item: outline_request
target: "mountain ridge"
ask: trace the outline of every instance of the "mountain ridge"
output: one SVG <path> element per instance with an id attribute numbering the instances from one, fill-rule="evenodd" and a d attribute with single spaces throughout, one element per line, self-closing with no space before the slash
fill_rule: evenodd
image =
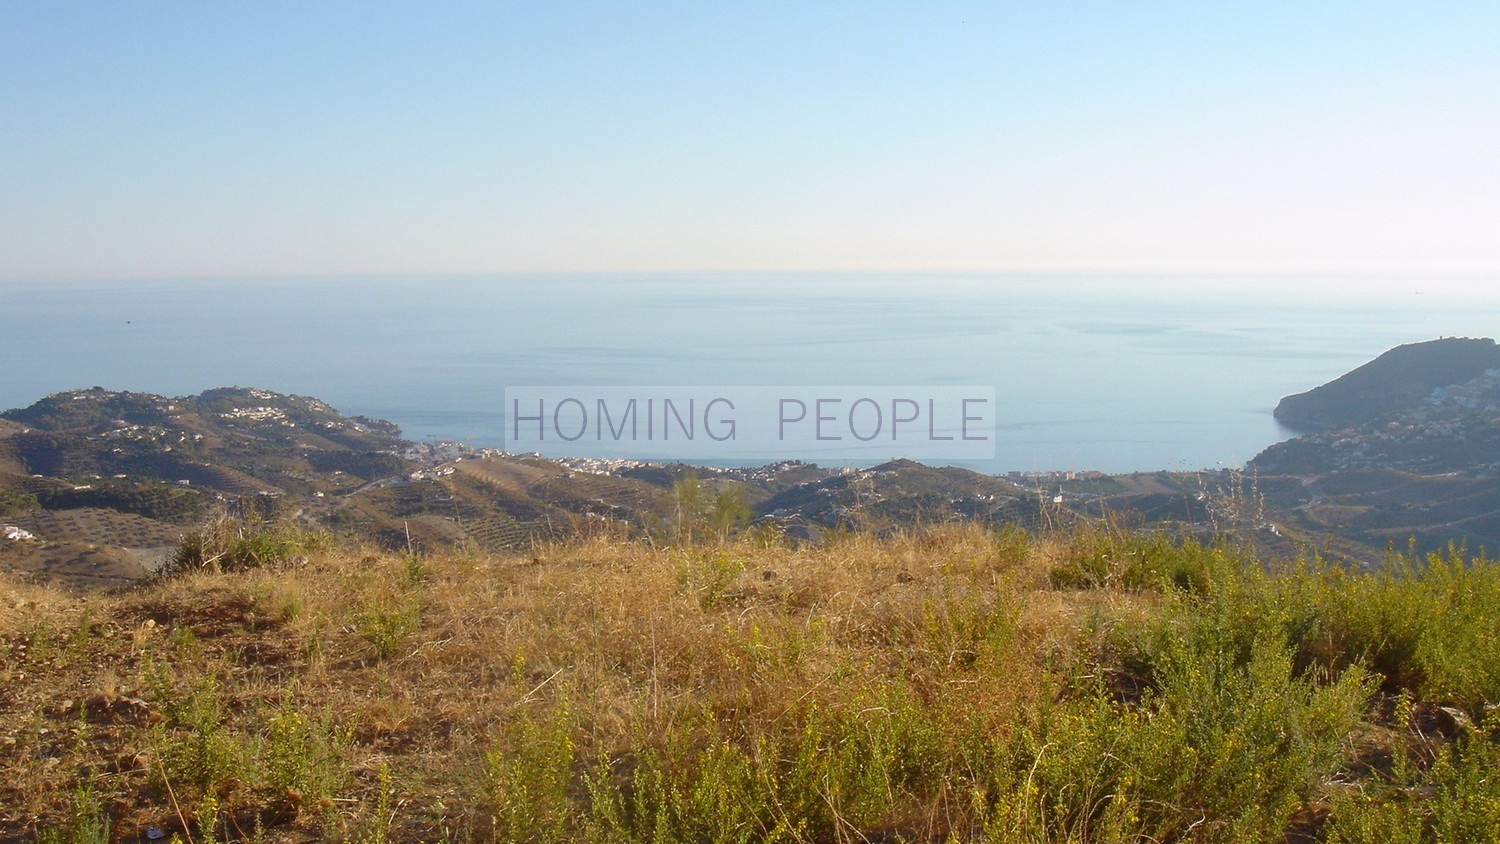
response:
<path id="1" fill-rule="evenodd" d="M 1305 433 L 1333 430 L 1376 421 L 1416 405 L 1437 389 L 1469 381 L 1492 369 L 1500 368 L 1500 348 L 1491 338 L 1440 338 L 1435 340 L 1398 346 L 1332 381 L 1304 392 L 1284 397 L 1274 410 L 1275 418 L 1289 427 Z"/>
<path id="2" fill-rule="evenodd" d="M 1487 369 L 1468 381 L 1450 382 L 1496 354 L 1493 340 L 1442 340 L 1397 348 L 1303 397 L 1345 409 L 1373 404 L 1361 384 L 1400 401 L 1362 414 L 1371 422 L 1308 434 L 1270 446 L 1240 470 L 1106 474 L 1094 472 L 1013 472 L 1003 477 L 897 459 L 870 468 L 824 467 L 792 461 L 757 467 L 725 468 L 513 454 L 451 442 L 411 442 L 392 423 L 342 414 L 317 398 L 228 386 L 178 398 L 97 388 L 66 391 L 0 415 L 0 518 L 32 540 L 0 542 L 0 567 L 87 587 L 123 585 L 143 579 L 172 556 L 181 538 L 226 515 L 295 521 L 349 541 L 407 550 L 458 548 L 498 551 L 603 528 L 671 544 L 684 535 L 745 528 L 812 543 L 845 530 L 880 534 L 951 520 L 1035 528 L 1083 519 L 1117 518 L 1205 537 L 1228 532 L 1272 557 L 1315 553 L 1352 562 L 1380 560 L 1384 548 L 1416 540 L 1418 550 L 1439 549 L 1452 542 L 1500 548 L 1500 369 Z M 1394 393 L 1387 376 L 1451 354 L 1468 362 L 1433 373 L 1413 372 Z"/>

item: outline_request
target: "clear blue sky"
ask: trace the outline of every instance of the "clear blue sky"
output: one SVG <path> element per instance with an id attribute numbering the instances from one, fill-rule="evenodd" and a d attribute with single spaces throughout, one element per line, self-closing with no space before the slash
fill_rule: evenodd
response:
<path id="1" fill-rule="evenodd" d="M 509 271 L 773 269 L 934 270 L 1335 268 L 1361 270 L 1500 269 L 1500 4 L 1488 2 L 545 3 L 11 2 L 0 5 L 0 279 Z"/>

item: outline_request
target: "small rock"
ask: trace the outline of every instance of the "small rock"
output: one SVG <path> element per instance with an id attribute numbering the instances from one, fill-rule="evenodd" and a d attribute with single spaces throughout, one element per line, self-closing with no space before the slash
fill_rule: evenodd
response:
<path id="1" fill-rule="evenodd" d="M 1467 713 L 1456 707 L 1442 706 L 1438 708 L 1452 721 L 1454 731 L 1456 732 L 1461 729 L 1465 730 L 1473 728 L 1473 724 Z"/>
<path id="2" fill-rule="evenodd" d="M 146 752 L 127 749 L 115 757 L 114 762 L 115 771 L 122 772 L 145 770 L 149 765 L 149 757 Z"/>
<path id="3" fill-rule="evenodd" d="M 127 696 L 111 697 L 103 693 L 96 693 L 88 698 L 85 704 L 89 721 L 102 722 L 139 724 L 151 722 L 152 711 L 147 703 L 140 698 Z"/>
<path id="4" fill-rule="evenodd" d="M 1472 722 L 1465 711 L 1455 707 L 1423 704 L 1416 707 L 1413 713 L 1413 726 L 1423 735 L 1436 735 L 1450 740 L 1464 730 L 1472 729 Z"/>

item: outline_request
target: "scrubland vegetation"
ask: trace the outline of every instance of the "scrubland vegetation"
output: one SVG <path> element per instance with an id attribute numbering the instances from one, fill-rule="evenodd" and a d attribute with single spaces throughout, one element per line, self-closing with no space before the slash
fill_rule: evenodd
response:
<path id="1" fill-rule="evenodd" d="M 588 537 L 510 555 L 450 553 L 426 557 L 336 547 L 326 536 L 289 529 L 242 530 L 226 522 L 183 547 L 168 576 L 135 589 L 77 597 L 8 580 L 0 590 L 0 840 L 84 842 L 176 837 L 183 841 L 874 842 L 1473 842 L 1500 838 L 1500 566 L 1458 553 L 1418 560 L 1394 553 L 1377 572 L 1251 559 L 1230 548 L 1089 524 L 1046 536 L 956 524 L 879 537 L 848 533 L 813 548 L 762 535 L 661 547 L 621 536 Z"/>

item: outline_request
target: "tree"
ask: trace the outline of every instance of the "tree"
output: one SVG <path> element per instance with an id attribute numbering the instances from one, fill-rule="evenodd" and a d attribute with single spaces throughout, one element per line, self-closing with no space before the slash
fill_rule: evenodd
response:
<path id="1" fill-rule="evenodd" d="M 703 506 L 702 493 L 697 473 L 689 471 L 679 478 L 673 485 L 673 494 L 675 506 L 675 522 L 674 533 L 676 538 L 683 540 L 691 539 L 701 519 Z"/>
<path id="2" fill-rule="evenodd" d="M 736 485 L 719 492 L 707 517 L 707 528 L 723 539 L 732 532 L 747 525 L 751 514 L 749 506 L 744 502 L 743 487 Z"/>
<path id="3" fill-rule="evenodd" d="M 40 505 L 36 496 L 6 488 L 0 488 L 0 517 L 28 512 L 38 509 Z"/>

